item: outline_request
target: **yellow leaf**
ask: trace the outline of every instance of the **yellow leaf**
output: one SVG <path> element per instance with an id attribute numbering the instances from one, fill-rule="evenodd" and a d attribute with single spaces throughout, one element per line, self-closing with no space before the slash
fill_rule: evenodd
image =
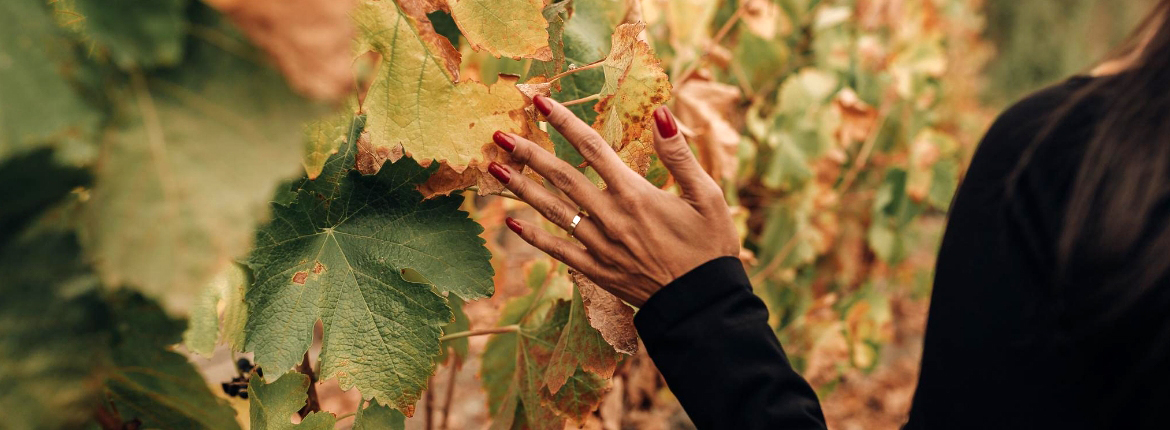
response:
<path id="1" fill-rule="evenodd" d="M 649 157 L 652 152 L 652 111 L 670 98 L 671 88 L 669 81 L 647 43 L 638 39 L 638 35 L 644 27 L 643 23 L 623 24 L 616 29 L 612 37 L 611 51 L 604 61 L 603 67 L 605 82 L 600 93 L 601 98 L 594 108 L 598 115 L 593 125 L 607 142 L 621 153 L 626 163 L 644 175 L 649 166 Z"/>
<path id="2" fill-rule="evenodd" d="M 448 11 L 471 47 L 478 51 L 485 51 L 496 57 L 533 58 L 542 61 L 552 61 L 552 52 L 548 43 L 547 20 L 542 16 L 543 0 L 445 0 L 444 9 Z"/>
<path id="3" fill-rule="evenodd" d="M 360 47 L 378 52 L 382 58 L 374 80 L 364 100 L 363 109 L 367 114 L 366 130 L 369 134 L 370 151 L 391 153 L 397 146 L 424 165 L 434 162 L 444 162 L 439 174 L 466 186 L 471 181 L 499 185 L 482 173 L 490 160 L 500 158 L 491 136 L 497 130 L 515 133 L 532 138 L 537 134 L 524 108 L 531 103 L 515 86 L 517 78 L 503 75 L 494 85 L 486 86 L 477 82 L 457 82 L 459 56 L 446 39 L 436 33 L 423 13 L 425 4 L 405 0 L 399 6 L 391 2 L 368 2 L 359 7 L 355 16 L 360 34 Z M 444 193 L 456 189 L 445 186 L 430 190 L 427 194 Z"/>

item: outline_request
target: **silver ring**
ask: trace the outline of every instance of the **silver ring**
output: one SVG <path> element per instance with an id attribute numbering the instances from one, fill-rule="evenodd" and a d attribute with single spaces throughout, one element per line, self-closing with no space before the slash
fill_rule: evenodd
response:
<path id="1" fill-rule="evenodd" d="M 579 211 L 575 216 L 570 225 L 568 228 L 568 232 L 570 236 L 572 236 L 577 226 L 581 220 L 582 219 L 582 215 Z"/>

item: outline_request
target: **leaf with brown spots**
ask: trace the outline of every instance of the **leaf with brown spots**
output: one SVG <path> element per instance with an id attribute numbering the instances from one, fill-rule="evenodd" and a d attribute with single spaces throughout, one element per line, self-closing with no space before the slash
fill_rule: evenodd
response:
<path id="1" fill-rule="evenodd" d="M 409 415 L 434 368 L 443 329 L 453 318 L 444 292 L 469 300 L 489 296 L 493 291 L 491 259 L 479 235 L 484 230 L 459 209 L 464 199 L 458 195 L 427 200 L 414 188 L 439 166 L 422 167 L 407 157 L 381 167 L 376 175 L 361 175 L 354 166 L 358 151 L 356 142 L 345 145 L 326 162 L 322 174 L 315 180 L 307 180 L 298 185 L 295 199 L 288 205 L 273 203 L 274 220 L 257 231 L 257 246 L 248 261 L 256 280 L 246 294 L 249 312 L 246 330 L 246 348 L 273 379 L 299 363 L 313 341 L 313 325 L 320 319 L 324 328 L 321 367 L 321 378 L 337 377 L 342 390 L 357 387 L 365 398 L 374 398 Z"/>
<path id="2" fill-rule="evenodd" d="M 664 103 L 670 98 L 671 88 L 670 82 L 648 44 L 637 37 L 645 26 L 641 23 L 619 25 L 612 37 L 611 50 L 603 65 L 605 83 L 600 93 L 601 98 L 593 109 L 598 113 L 593 126 L 611 146 L 618 150 L 633 145 L 636 150 L 628 152 L 624 159 L 641 174 L 646 174 L 652 149 L 652 114 L 655 108 Z"/>
<path id="3" fill-rule="evenodd" d="M 433 162 L 443 163 L 438 178 L 423 190 L 429 195 L 441 194 L 474 184 L 486 189 L 500 188 L 484 172 L 489 162 L 501 158 L 490 136 L 497 130 L 533 137 L 538 136 L 524 108 L 531 103 L 516 87 L 517 77 L 504 75 L 490 87 L 476 82 L 457 82 L 458 55 L 447 40 L 437 34 L 425 18 L 422 4 L 408 1 L 399 5 L 384 1 L 365 3 L 359 7 L 355 17 L 358 23 L 360 45 L 381 54 L 381 61 L 375 78 L 363 102 L 363 111 L 367 113 L 366 130 L 369 134 L 369 145 L 375 153 L 401 146 L 404 152 L 426 167 Z"/>

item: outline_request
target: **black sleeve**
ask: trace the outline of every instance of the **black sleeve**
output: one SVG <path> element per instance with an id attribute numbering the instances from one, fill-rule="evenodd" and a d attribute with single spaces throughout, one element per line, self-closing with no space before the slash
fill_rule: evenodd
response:
<path id="1" fill-rule="evenodd" d="M 825 429 L 826 425 L 816 394 L 805 380 L 793 369 L 767 320 L 768 312 L 763 302 L 752 292 L 748 278 L 740 261 L 733 257 L 723 257 L 705 263 L 666 286 L 648 300 L 635 317 L 635 324 L 650 356 L 698 429 Z"/>

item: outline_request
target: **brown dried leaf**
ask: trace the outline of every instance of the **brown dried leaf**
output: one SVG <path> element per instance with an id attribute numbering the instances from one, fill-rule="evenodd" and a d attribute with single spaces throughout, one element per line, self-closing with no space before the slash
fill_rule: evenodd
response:
<path id="1" fill-rule="evenodd" d="M 210 4 L 226 15 L 258 46 L 264 49 L 275 62 L 293 88 L 309 97 L 326 100 L 338 100 L 351 90 L 354 82 L 350 67 L 352 59 L 350 45 L 354 35 L 354 26 L 350 16 L 356 4 L 354 0 L 207 0 Z"/>
<path id="2" fill-rule="evenodd" d="M 595 284 L 582 274 L 574 270 L 570 270 L 570 275 L 580 291 L 582 296 L 587 318 L 591 326 L 599 331 L 604 339 L 617 351 L 626 354 L 633 354 L 637 352 L 638 346 L 638 338 L 633 322 L 634 313 L 632 308 L 616 297 Z"/>
<path id="3" fill-rule="evenodd" d="M 701 164 L 708 173 L 723 180 L 734 180 L 738 165 L 738 147 L 741 137 L 736 128 L 731 124 L 730 115 L 735 115 L 737 103 L 741 100 L 741 93 L 737 87 L 713 81 L 695 78 L 682 83 L 676 93 L 675 113 L 680 121 L 687 124 L 696 135 L 691 141 L 697 145 Z"/>
<path id="4" fill-rule="evenodd" d="M 647 43 L 637 38 L 645 25 L 639 22 L 632 24 L 622 24 L 615 31 L 612 37 L 611 51 L 604 61 L 603 68 L 605 79 L 598 103 L 593 106 L 598 115 L 592 125 L 611 146 L 620 151 L 632 145 L 623 158 L 632 168 L 644 175 L 649 166 L 649 159 L 652 152 L 652 111 L 670 98 L 671 85 L 660 64 Z"/>

